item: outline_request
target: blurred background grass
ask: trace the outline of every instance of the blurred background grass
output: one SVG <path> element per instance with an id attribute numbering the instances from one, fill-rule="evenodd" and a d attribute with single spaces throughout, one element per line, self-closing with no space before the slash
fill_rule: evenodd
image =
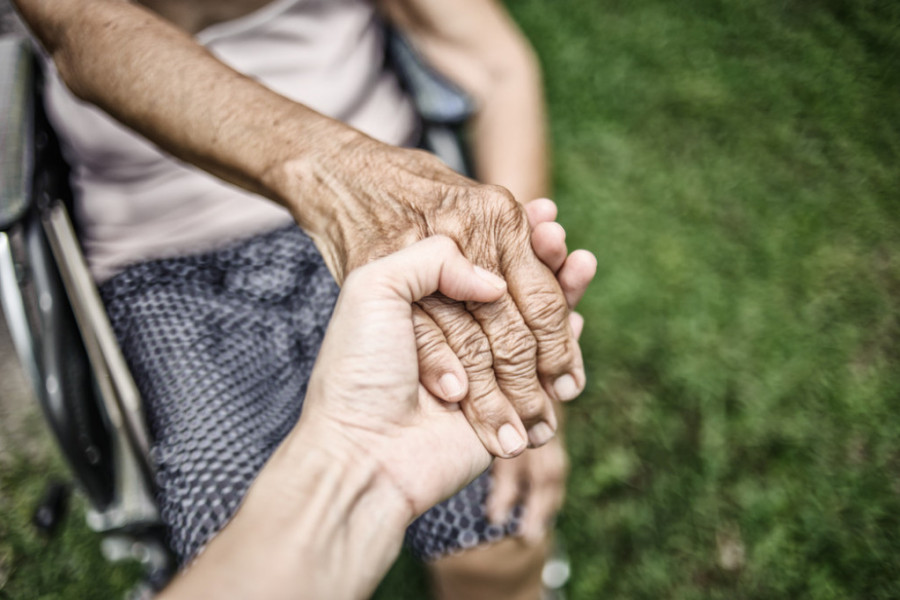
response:
<path id="1" fill-rule="evenodd" d="M 900 598 L 900 152 L 900 3 L 893 0 L 555 0 L 512 0 L 507 4 L 537 50 L 544 66 L 555 154 L 555 194 L 571 247 L 588 247 L 599 256 L 599 272 L 580 308 L 587 320 L 583 343 L 591 383 L 585 395 L 570 407 L 567 440 L 573 463 L 561 526 L 573 563 L 569 598 Z M 16 459 L 0 471 L 0 598 L 116 597 L 131 574 L 103 564 L 78 514 L 70 516 L 60 540 L 41 542 L 21 523 L 57 462 Z M 378 598 L 421 598 L 424 590 L 420 569 L 404 558 L 381 587 Z"/>

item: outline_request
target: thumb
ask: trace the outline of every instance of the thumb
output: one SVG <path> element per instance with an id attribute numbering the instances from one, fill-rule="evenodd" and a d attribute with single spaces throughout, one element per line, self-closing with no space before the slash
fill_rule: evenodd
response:
<path id="1" fill-rule="evenodd" d="M 437 291 L 453 299 L 463 301 L 490 302 L 498 299 L 506 290 L 506 283 L 502 278 L 469 262 L 462 254 L 454 241 L 441 235 L 427 238 L 393 254 L 373 262 L 357 270 L 364 277 L 389 294 L 398 296 L 407 302 L 414 302 Z"/>

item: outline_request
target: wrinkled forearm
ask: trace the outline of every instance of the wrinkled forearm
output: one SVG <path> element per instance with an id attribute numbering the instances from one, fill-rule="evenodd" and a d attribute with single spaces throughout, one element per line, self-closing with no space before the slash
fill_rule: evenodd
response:
<path id="1" fill-rule="evenodd" d="M 341 153 L 341 148 L 362 136 L 359 132 L 281 96 L 223 64 L 186 33 L 143 7 L 120 0 L 14 0 L 22 15 L 52 57 L 64 82 L 77 96 L 96 105 L 175 156 L 288 207 L 304 228 L 315 230 L 327 217 L 328 206 L 313 194 L 297 197 L 297 177 L 313 177 L 320 164 Z"/>

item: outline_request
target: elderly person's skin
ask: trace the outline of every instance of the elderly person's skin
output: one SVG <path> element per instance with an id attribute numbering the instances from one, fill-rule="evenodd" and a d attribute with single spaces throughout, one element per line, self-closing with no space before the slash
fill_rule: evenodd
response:
<path id="1" fill-rule="evenodd" d="M 508 457 L 521 453 L 529 439 L 534 446 L 548 442 L 557 425 L 551 400 L 571 400 L 582 390 L 585 378 L 580 352 L 568 325 L 566 304 L 552 272 L 535 257 L 529 245 L 530 233 L 525 212 L 505 188 L 479 184 L 454 172 L 429 153 L 389 146 L 281 96 L 222 64 L 182 30 L 145 8 L 120 0 L 16 0 L 17 5 L 53 58 L 63 80 L 76 96 L 96 105 L 174 155 L 285 206 L 314 241 L 339 284 L 352 269 L 430 235 L 443 234 L 455 239 L 470 260 L 505 277 L 510 289 L 499 302 L 488 305 L 428 302 L 417 326 L 423 384 L 444 400 L 458 400 L 482 440 L 494 455 Z M 437 4 L 424 0 L 416 5 L 432 10 Z M 473 0 L 476 7 L 494 6 L 481 0 Z M 448 387 L 446 374 L 459 385 Z"/>
<path id="2" fill-rule="evenodd" d="M 49 51 L 67 85 L 80 97 L 99 106 L 174 155 L 286 206 L 316 243 L 339 282 L 349 270 L 435 232 L 451 236 L 469 259 L 506 277 L 510 290 L 497 305 L 483 306 L 425 298 L 415 311 L 421 382 L 436 395 L 450 401 L 464 399 L 461 406 L 483 442 L 496 456 L 517 456 L 527 440 L 535 447 L 547 442 L 558 425 L 552 401 L 574 397 L 584 386 L 584 372 L 551 261 L 546 268 L 530 253 L 525 215 L 505 190 L 477 184 L 452 172 L 424 153 L 385 146 L 337 122 L 279 96 L 221 64 L 188 36 L 204 27 L 248 13 L 268 3 L 264 0 L 143 0 L 154 13 L 122 0 L 13 0 Z M 476 172 L 479 180 L 504 185 L 519 199 L 541 197 L 547 193 L 544 116 L 539 69 L 530 47 L 494 0 L 384 0 L 379 3 L 387 17 L 407 34 L 433 65 L 477 99 L 479 108 L 471 130 Z M 495 467 L 496 491 L 490 502 L 492 516 L 502 521 L 515 499 L 527 488 L 524 536 L 538 540 L 562 498 L 565 458 L 560 442 L 555 441 Z M 594 268 L 590 257 L 573 255 L 586 267 Z M 456 379 L 456 389 L 440 385 Z"/>
<path id="3" fill-rule="evenodd" d="M 433 504 L 454 493 L 486 468 L 492 459 L 457 406 L 439 401 L 419 384 L 412 303 L 436 291 L 460 301 L 494 302 L 505 293 L 505 283 L 498 277 L 471 265 L 449 238 L 439 236 L 420 241 L 413 246 L 354 271 L 345 282 L 310 381 L 303 416 L 261 472 L 233 520 L 189 568 L 161 596 L 169 599 L 202 597 L 271 599 L 288 598 L 327 598 L 337 600 L 368 597 L 399 552 L 405 526 Z"/>

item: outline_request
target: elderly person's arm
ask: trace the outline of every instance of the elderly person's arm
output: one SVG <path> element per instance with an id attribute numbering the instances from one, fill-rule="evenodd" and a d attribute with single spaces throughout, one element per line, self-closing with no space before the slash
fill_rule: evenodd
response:
<path id="1" fill-rule="evenodd" d="M 65 83 L 79 97 L 98 106 L 175 156 L 287 207 L 316 244 L 339 283 L 353 269 L 432 234 L 445 234 L 455 240 L 470 260 L 505 277 L 510 289 L 497 304 L 468 303 L 469 312 L 456 307 L 441 323 L 442 334 L 430 323 L 417 324 L 423 384 L 447 401 L 464 399 L 463 408 L 487 448 L 497 456 L 512 456 L 523 450 L 529 433 L 556 427 L 549 398 L 570 399 L 584 386 L 584 372 L 578 347 L 568 323 L 565 301 L 553 273 L 532 253 L 526 215 L 504 188 L 479 185 L 456 174 L 427 153 L 386 146 L 345 125 L 280 96 L 221 63 L 183 31 L 138 5 L 120 0 L 14 0 L 26 20 L 52 56 Z M 547 442 L 547 435 L 531 436 L 534 443 Z"/>

